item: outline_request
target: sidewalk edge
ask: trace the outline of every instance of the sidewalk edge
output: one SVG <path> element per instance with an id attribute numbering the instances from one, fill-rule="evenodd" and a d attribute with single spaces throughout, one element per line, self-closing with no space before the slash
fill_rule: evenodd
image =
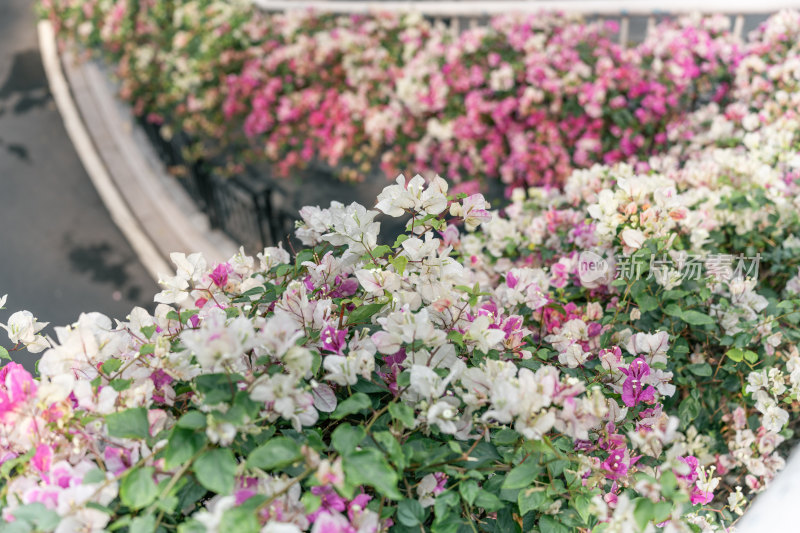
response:
<path id="1" fill-rule="evenodd" d="M 43 20 L 38 23 L 38 36 L 43 65 L 48 81 L 49 87 L 57 106 L 66 130 L 75 149 L 88 175 L 115 223 L 125 236 L 149 274 L 157 281 L 160 273 L 168 273 L 173 270 L 158 251 L 155 245 L 144 232 L 133 214 L 115 186 L 95 147 L 72 98 L 65 76 L 61 69 L 54 32 L 51 23 Z"/>

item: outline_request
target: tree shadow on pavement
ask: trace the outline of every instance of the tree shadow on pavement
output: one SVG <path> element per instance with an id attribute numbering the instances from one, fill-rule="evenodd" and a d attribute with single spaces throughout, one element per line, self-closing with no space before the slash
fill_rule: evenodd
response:
<path id="1" fill-rule="evenodd" d="M 121 257 L 118 251 L 113 248 L 111 244 L 104 242 L 93 244 L 79 244 L 73 243 L 68 235 L 64 237 L 68 248 L 68 258 L 73 269 L 80 273 L 89 274 L 94 282 L 112 285 L 124 297 L 131 302 L 138 303 L 142 296 L 142 288 L 135 284 L 131 284 L 131 278 L 127 271 L 127 267 L 131 262 L 131 258 Z"/>
<path id="2" fill-rule="evenodd" d="M 11 155 L 15 157 L 24 163 L 28 164 L 32 163 L 30 158 L 28 149 L 24 145 L 17 143 L 5 143 L 1 137 L 0 140 L 0 147 L 4 147 L 7 152 Z"/>
<path id="3" fill-rule="evenodd" d="M 13 56 L 11 69 L 0 87 L 0 117 L 4 112 L 8 103 L 13 114 L 17 115 L 22 114 L 32 109 L 45 106 L 51 98 L 49 91 L 46 75 L 43 68 L 39 52 L 34 49 L 18 52 Z"/>

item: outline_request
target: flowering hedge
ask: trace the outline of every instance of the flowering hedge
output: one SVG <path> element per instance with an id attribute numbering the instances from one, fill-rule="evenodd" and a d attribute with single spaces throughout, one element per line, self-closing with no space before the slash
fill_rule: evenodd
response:
<path id="1" fill-rule="evenodd" d="M 9 531 L 261 531 L 270 533 L 411 531 L 670 532 L 724 531 L 780 470 L 796 429 L 800 371 L 800 13 L 777 14 L 752 37 L 734 71 L 730 105 L 711 104 L 669 123 L 667 153 L 629 164 L 597 165 L 570 173 L 562 188 L 516 188 L 504 209 L 493 211 L 480 194 L 453 194 L 444 179 L 400 178 L 380 194 L 374 211 L 358 204 L 303 208 L 296 234 L 306 247 L 292 256 L 281 248 L 269 248 L 251 258 L 242 251 L 223 264 L 209 265 L 201 255 L 173 254 L 176 274 L 163 277 L 154 314 L 136 307 L 123 322 L 90 312 L 48 338 L 31 312 L 17 311 L 2 325 L 16 350 L 40 354 L 37 378 L 13 361 L 0 368 L 0 511 Z M 377 215 L 407 219 L 406 232 L 393 241 L 382 243 Z M 138 1 L 143 13 L 156 12 L 167 4 Z M 103 26 L 100 35 L 122 35 L 120 26 Z M 109 2 L 122 24 L 125 4 Z M 178 98 L 167 90 L 157 98 Z"/>
<path id="2" fill-rule="evenodd" d="M 613 23 L 586 22 L 577 17 L 554 14 L 494 18 L 488 27 L 469 30 L 458 36 L 413 14 L 333 15 L 298 12 L 265 15 L 243 2 L 204 0 L 170 2 L 140 1 L 43 0 L 42 4 L 61 35 L 99 53 L 118 69 L 122 96 L 151 121 L 164 124 L 164 135 L 184 130 L 196 141 L 188 156 L 210 159 L 214 153 L 222 157 L 215 163 L 234 173 L 242 162 L 269 161 L 285 174 L 315 158 L 332 166 L 343 179 L 358 180 L 379 164 L 389 176 L 408 169 L 417 172 L 438 171 L 458 182 L 500 178 L 508 187 L 560 183 L 575 168 L 644 158 L 665 148 L 667 127 L 705 100 L 724 101 L 738 53 L 725 17 L 691 18 L 660 22 L 641 44 L 625 49 L 618 44 Z"/>
<path id="3" fill-rule="evenodd" d="M 450 194 L 444 179 L 400 178 L 380 194 L 374 211 L 357 204 L 303 208 L 296 236 L 307 246 L 293 257 L 281 248 L 268 248 L 254 258 L 240 252 L 224 264 L 210 265 L 200 255 L 173 254 L 176 274 L 163 277 L 154 315 L 136 307 L 123 323 L 92 312 L 46 339 L 31 313 L 15 312 L 4 326 L 12 343 L 40 355 L 37 379 L 15 362 L 0 369 L 0 494 L 3 518 L 14 531 L 246 531 L 281 532 L 474 531 L 713 532 L 728 527 L 783 466 L 787 439 L 793 438 L 800 390 L 800 126 L 798 111 L 800 16 L 786 12 L 756 34 L 763 55 L 739 66 L 734 102 L 725 115 L 710 105 L 675 127 L 673 153 L 648 159 L 646 174 L 625 163 L 573 171 L 562 188 L 516 189 L 504 210 L 492 211 L 481 195 Z M 393 242 L 380 244 L 378 215 L 407 219 L 406 232 Z"/>

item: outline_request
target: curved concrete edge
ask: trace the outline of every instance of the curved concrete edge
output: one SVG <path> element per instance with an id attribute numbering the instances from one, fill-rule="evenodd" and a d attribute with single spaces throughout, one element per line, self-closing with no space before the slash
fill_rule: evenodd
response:
<path id="1" fill-rule="evenodd" d="M 153 243 L 143 231 L 111 179 L 100 157 L 95 148 L 71 96 L 68 84 L 61 69 L 53 28 L 49 21 L 39 21 L 38 26 L 39 45 L 44 68 L 50 89 L 62 118 L 65 128 L 76 151 L 93 184 L 116 224 L 129 242 L 150 275 L 157 280 L 160 272 L 171 272 L 168 264 L 158 251 Z"/>
<path id="2" fill-rule="evenodd" d="M 786 461 L 786 465 L 764 492 L 759 494 L 751 506 L 736 525 L 736 533 L 762 533 L 767 532 L 786 533 L 800 529 L 797 524 L 797 518 L 792 509 L 800 497 L 800 448 L 795 448 Z"/>
<path id="3" fill-rule="evenodd" d="M 38 28 L 41 55 L 50 88 L 69 136 L 87 172 L 113 220 L 122 232 L 149 273 L 157 282 L 162 275 L 175 271 L 167 259 L 171 252 L 201 252 L 210 263 L 225 262 L 239 249 L 232 240 L 217 230 L 212 230 L 207 217 L 195 205 L 189 196 L 166 170 L 141 129 L 132 119 L 130 109 L 116 98 L 115 90 L 107 76 L 95 62 L 76 62 L 70 54 L 59 55 L 54 31 L 49 21 L 39 21 Z"/>

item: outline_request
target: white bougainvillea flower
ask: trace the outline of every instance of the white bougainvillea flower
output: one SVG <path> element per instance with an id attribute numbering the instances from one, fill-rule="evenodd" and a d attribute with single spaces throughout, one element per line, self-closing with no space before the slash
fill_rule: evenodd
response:
<path id="1" fill-rule="evenodd" d="M 625 345 L 626 350 L 633 355 L 645 354 L 645 359 L 648 365 L 652 365 L 659 362 L 663 363 L 667 362 L 666 354 L 669 347 L 669 333 L 664 331 L 652 333 L 637 333 L 631 336 Z"/>
<path id="2" fill-rule="evenodd" d="M 641 248 L 645 240 L 645 235 L 641 230 L 629 228 L 627 228 L 621 232 L 620 237 L 624 247 L 628 250 L 637 250 Z"/>
<path id="3" fill-rule="evenodd" d="M 15 344 L 20 343 L 24 344 L 31 353 L 38 353 L 50 347 L 50 345 L 46 338 L 38 334 L 48 323 L 38 322 L 31 312 L 27 311 L 17 311 L 9 317 L 7 324 L 0 324 L 0 327 L 6 330 L 10 341 Z"/>
<path id="4" fill-rule="evenodd" d="M 491 319 L 485 315 L 481 315 L 474 320 L 470 326 L 464 338 L 474 344 L 475 349 L 487 353 L 501 343 L 505 336 L 504 330 L 499 329 L 490 329 Z"/>
<path id="5" fill-rule="evenodd" d="M 378 295 L 382 295 L 386 291 L 393 293 L 400 288 L 401 282 L 400 278 L 396 273 L 378 268 L 372 269 L 360 269 L 353 272 L 361 285 L 367 292 Z"/>
<path id="6" fill-rule="evenodd" d="M 461 203 L 452 203 L 450 207 L 450 215 L 463 218 L 467 231 L 473 231 L 479 226 L 492 220 L 492 215 L 489 211 L 490 205 L 485 199 L 483 195 L 478 193 L 463 199 Z"/>
<path id="7" fill-rule="evenodd" d="M 379 195 L 376 209 L 392 217 L 400 217 L 407 213 L 418 215 L 438 215 L 446 209 L 448 202 L 446 194 L 448 186 L 446 181 L 437 176 L 427 186 L 424 177 L 417 175 L 407 182 L 402 174 L 396 178 L 396 185 L 387 186 Z"/>

